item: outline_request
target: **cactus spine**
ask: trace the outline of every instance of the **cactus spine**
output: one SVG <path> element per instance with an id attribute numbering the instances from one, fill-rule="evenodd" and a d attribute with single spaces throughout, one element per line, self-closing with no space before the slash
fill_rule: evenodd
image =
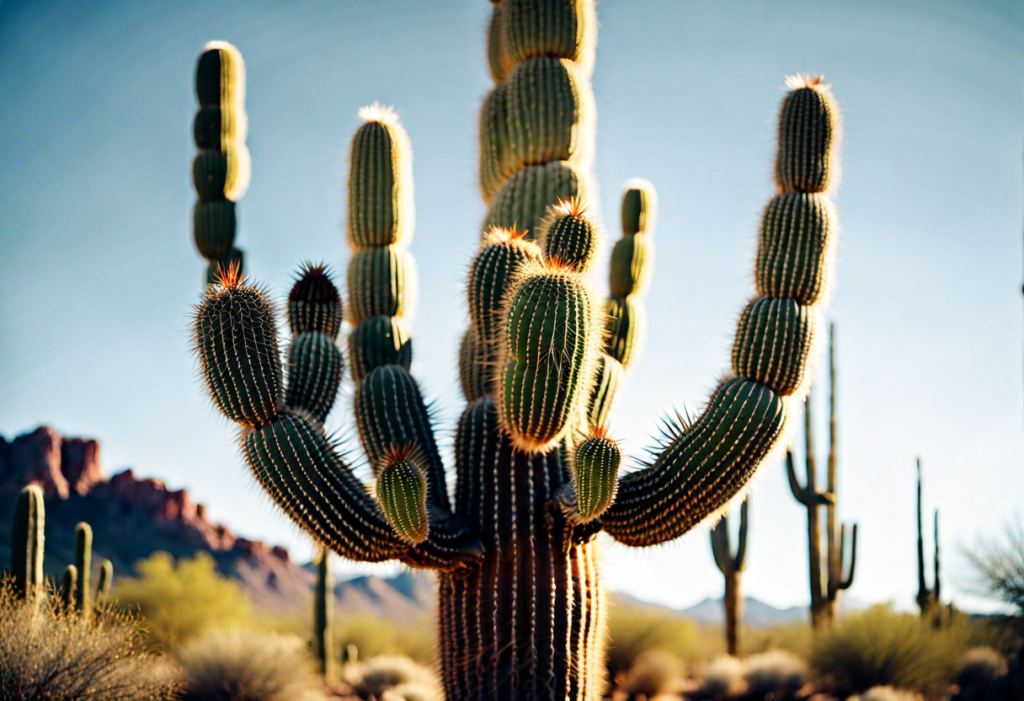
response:
<path id="1" fill-rule="evenodd" d="M 726 626 L 727 653 L 732 656 L 739 656 L 741 652 L 742 622 L 744 601 L 741 586 L 741 574 L 746 566 L 749 494 L 741 504 L 737 549 L 734 556 L 731 549 L 727 514 L 715 525 L 711 532 L 711 543 L 715 563 L 725 578 L 725 588 L 723 600 Z"/>
<path id="2" fill-rule="evenodd" d="M 221 266 L 226 267 L 236 260 L 241 268 L 243 253 L 234 246 L 237 225 L 236 202 L 245 194 L 250 178 L 250 157 L 245 142 L 248 124 L 244 107 L 245 95 L 245 67 L 241 55 L 235 47 L 225 42 L 215 41 L 206 45 L 198 61 L 196 73 L 196 89 L 199 105 L 193 124 L 194 140 L 199 151 L 193 162 L 193 181 L 199 199 L 193 210 L 193 230 L 196 247 L 208 262 L 206 283 L 213 284 Z"/>
<path id="3" fill-rule="evenodd" d="M 16 500 L 12 529 L 12 566 L 14 587 L 17 597 L 37 603 L 43 592 L 43 576 L 45 509 L 44 496 L 41 488 L 35 485 L 31 485 L 22 489 Z"/>
<path id="4" fill-rule="evenodd" d="M 588 211 L 595 113 L 590 83 L 596 28 L 593 0 L 504 0 L 493 10 L 488 53 L 496 84 L 481 110 L 481 188 L 489 209 L 468 285 L 471 322 L 460 349 L 460 379 L 467 402 L 455 435 L 455 493 L 450 496 L 427 405 L 412 374 L 407 318 L 412 307 L 414 267 L 405 246 L 412 233 L 411 150 L 394 112 L 377 107 L 368 109 L 352 143 L 348 189 L 348 241 L 354 252 L 348 269 L 349 359 L 356 389 L 354 413 L 362 446 L 379 482 L 376 499 L 354 474 L 307 405 L 297 406 L 287 384 L 316 376 L 301 369 L 309 354 L 295 353 L 285 374 L 279 358 L 272 310 L 264 294 L 234 271 L 210 289 L 196 311 L 195 342 L 210 395 L 222 413 L 242 426 L 243 451 L 253 475 L 280 508 L 322 544 L 350 559 L 372 562 L 395 559 L 415 567 L 439 570 L 439 658 L 447 699 L 565 699 L 593 701 L 602 697 L 605 612 L 595 537 L 602 529 L 622 544 L 639 547 L 668 542 L 723 510 L 781 441 L 793 396 L 802 392 L 831 270 L 836 223 L 827 194 L 836 182 L 839 119 L 827 87 L 818 80 L 794 80 L 780 112 L 777 192 L 763 219 L 755 277 L 758 293 L 740 320 L 733 352 L 733 375 L 721 382 L 696 420 L 670 424 L 649 465 L 619 477 L 608 446 L 588 443 L 589 430 L 604 425 L 624 366 L 634 359 L 644 330 L 640 299 L 650 275 L 655 190 L 647 183 L 630 183 L 623 200 L 623 237 L 614 251 L 606 316 L 589 279 L 601 229 Z M 387 473 L 397 448 L 413 449 L 422 481 Z"/>
<path id="5" fill-rule="evenodd" d="M 75 565 L 78 574 L 75 592 L 75 605 L 77 613 L 87 620 L 91 614 L 92 602 L 90 588 L 90 584 L 92 549 L 92 541 L 93 537 L 92 530 L 88 523 L 81 522 L 75 526 Z"/>
<path id="6" fill-rule="evenodd" d="M 330 552 L 326 547 L 321 546 L 316 562 L 317 572 L 314 595 L 313 649 L 321 675 L 328 681 L 333 680 L 336 675 L 336 663 L 334 649 L 334 621 L 335 609 L 333 583 L 329 562 Z"/>
<path id="7" fill-rule="evenodd" d="M 849 548 L 849 568 L 845 570 L 847 541 L 845 523 L 836 534 L 837 518 L 837 429 L 835 391 L 834 326 L 829 329 L 829 407 L 830 411 L 829 446 L 827 469 L 827 486 L 823 492 L 816 489 L 817 472 L 813 432 L 813 420 L 810 395 L 805 402 L 805 450 L 806 484 L 801 486 L 797 477 L 792 452 L 788 451 L 786 456 L 787 472 L 793 496 L 808 510 L 808 540 L 811 601 L 810 612 L 812 625 L 816 628 L 829 626 L 836 620 L 840 591 L 847 589 L 852 585 L 856 561 L 857 539 L 857 524 L 853 525 Z M 821 505 L 826 507 L 826 558 L 822 561 L 820 511 Z"/>

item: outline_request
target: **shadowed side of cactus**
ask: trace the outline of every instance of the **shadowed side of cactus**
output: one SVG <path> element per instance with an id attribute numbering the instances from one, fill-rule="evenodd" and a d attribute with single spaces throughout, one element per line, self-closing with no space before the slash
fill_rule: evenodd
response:
<path id="1" fill-rule="evenodd" d="M 741 588 L 741 574 L 746 566 L 748 524 L 749 494 L 740 505 L 740 521 L 736 553 L 733 554 L 730 542 L 728 515 L 724 515 L 711 531 L 711 541 L 713 554 L 716 565 L 723 575 L 725 582 L 725 589 L 723 599 L 726 627 L 727 654 L 737 658 L 741 653 L 742 626 L 744 601 Z"/>
<path id="2" fill-rule="evenodd" d="M 81 522 L 75 526 L 75 565 L 77 572 L 77 580 L 75 598 L 75 608 L 78 614 L 84 619 L 88 619 L 91 614 L 92 602 L 90 587 L 92 552 L 92 540 L 93 536 L 91 526 L 87 523 Z"/>
<path id="3" fill-rule="evenodd" d="M 42 595 L 44 582 L 43 567 L 45 539 L 45 504 L 42 489 L 35 485 L 29 485 L 22 489 L 16 500 L 12 525 L 12 569 L 14 588 L 16 596 L 37 603 Z"/>
<path id="4" fill-rule="evenodd" d="M 329 682 L 336 677 L 336 660 L 334 650 L 334 621 L 335 609 L 333 583 L 330 568 L 330 551 L 325 547 L 321 547 L 316 562 L 317 572 L 314 593 L 313 650 L 321 675 Z"/>
<path id="5" fill-rule="evenodd" d="M 245 144 L 248 122 L 244 107 L 245 95 L 245 65 L 240 53 L 232 44 L 218 41 L 207 44 L 200 56 L 196 71 L 196 89 L 199 105 L 193 124 L 194 140 L 199 151 L 193 162 L 193 181 L 198 197 L 193 213 L 193 233 L 197 249 L 209 261 L 207 283 L 213 284 L 217 267 L 242 258 L 242 253 L 234 246 L 237 224 L 236 203 L 244 194 L 250 180 L 250 156 Z"/>
<path id="6" fill-rule="evenodd" d="M 64 611 L 70 612 L 75 608 L 76 592 L 78 585 L 78 568 L 74 565 L 67 565 L 63 573 L 61 583 L 58 589 L 58 598 Z"/>

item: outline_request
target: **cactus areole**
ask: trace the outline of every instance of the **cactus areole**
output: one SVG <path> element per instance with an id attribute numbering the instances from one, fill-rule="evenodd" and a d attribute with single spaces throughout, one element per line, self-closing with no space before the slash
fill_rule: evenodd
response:
<path id="1" fill-rule="evenodd" d="M 451 701 L 490 699 L 600 699 L 604 691 L 605 606 L 596 537 L 602 531 L 626 546 L 647 547 L 675 539 L 724 509 L 783 439 L 792 401 L 804 393 L 831 271 L 837 220 L 828 198 L 838 175 L 839 114 L 828 88 L 819 79 L 792 79 L 781 110 L 775 193 L 764 216 L 755 270 L 756 294 L 741 317 L 732 354 L 732 369 L 693 421 L 670 425 L 648 465 L 619 473 L 619 447 L 603 431 L 622 378 L 638 356 L 646 321 L 643 298 L 651 280 L 656 199 L 654 187 L 643 179 L 627 182 L 607 286 L 595 284 L 593 256 L 607 248 L 592 196 L 596 108 L 591 83 L 597 27 L 594 0 L 505 0 L 494 4 L 487 53 L 495 83 L 480 115 L 480 183 L 487 210 L 467 287 L 470 316 L 457 363 L 467 404 L 456 427 L 452 491 L 424 394 L 414 376 L 410 315 L 416 300 L 416 263 L 408 248 L 414 227 L 411 143 L 393 110 L 374 105 L 359 112 L 364 121 L 351 141 L 346 239 L 352 251 L 346 284 L 334 287 L 323 268 L 303 269 L 287 301 L 293 339 L 278 339 L 276 311 L 265 290 L 243 278 L 234 264 L 209 286 L 195 313 L 195 348 L 212 401 L 225 416 L 242 426 L 241 449 L 252 475 L 280 509 L 315 539 L 346 559 L 367 562 L 394 561 L 439 572 L 439 656 L 445 695 Z M 361 481 L 321 424 L 334 403 L 339 375 L 347 366 L 354 384 L 353 415 L 376 488 Z M 235 105 L 240 58 L 219 44 L 221 106 Z M 337 341 L 337 288 L 345 289 L 346 338 Z M 222 125 L 221 149 L 241 142 Z M 200 61 L 201 84 L 217 77 Z"/>

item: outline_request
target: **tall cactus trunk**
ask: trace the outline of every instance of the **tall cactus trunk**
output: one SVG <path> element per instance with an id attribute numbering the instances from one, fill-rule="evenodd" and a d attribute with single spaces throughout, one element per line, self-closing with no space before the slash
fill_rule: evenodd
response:
<path id="1" fill-rule="evenodd" d="M 727 651 L 729 655 L 738 657 L 741 653 L 741 624 L 743 616 L 744 605 L 740 575 L 736 573 L 725 577 L 724 601 Z"/>
<path id="2" fill-rule="evenodd" d="M 455 497 L 456 511 L 481 538 L 486 551 L 481 566 L 468 573 L 442 574 L 439 590 L 439 612 L 442 676 L 448 700 L 550 698 L 599 699 L 603 689 L 603 601 L 595 543 L 573 543 L 570 531 L 548 528 L 547 504 L 568 480 L 557 449 L 545 454 L 530 455 L 516 451 L 499 431 L 497 413 L 490 397 L 471 404 L 460 421 L 457 453 L 458 487 Z"/>

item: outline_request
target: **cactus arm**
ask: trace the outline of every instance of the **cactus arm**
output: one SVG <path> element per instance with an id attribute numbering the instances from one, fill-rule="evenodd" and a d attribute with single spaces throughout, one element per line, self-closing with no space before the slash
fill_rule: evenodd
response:
<path id="1" fill-rule="evenodd" d="M 199 151 L 193 162 L 193 178 L 198 200 L 193 211 L 193 230 L 196 247 L 208 262 L 206 284 L 214 284 L 219 267 L 237 259 L 241 266 L 242 252 L 235 247 L 236 226 L 236 203 L 244 194 L 250 179 L 250 157 L 246 147 L 247 119 L 245 108 L 245 66 L 241 55 L 235 47 L 225 42 L 211 42 L 205 46 L 197 64 L 196 89 L 199 105 L 193 124 L 194 140 Z"/>
<path id="2" fill-rule="evenodd" d="M 714 560 L 718 568 L 724 575 L 728 576 L 734 571 L 728 532 L 728 516 L 723 516 L 721 520 L 711 529 L 711 541 Z"/>
<path id="3" fill-rule="evenodd" d="M 58 596 L 62 605 L 63 611 L 69 612 L 75 607 L 75 594 L 77 586 L 78 572 L 75 565 L 67 565 L 63 574 L 61 584 L 58 591 Z"/>
<path id="4" fill-rule="evenodd" d="M 918 587 L 917 602 L 921 610 L 922 616 L 926 615 L 931 595 L 931 591 L 927 587 L 925 575 L 925 563 L 923 533 L 922 474 L 921 460 L 919 456 L 916 461 L 917 477 L 917 541 Z"/>
<path id="5" fill-rule="evenodd" d="M 737 552 L 734 559 L 734 569 L 737 571 L 744 571 L 746 564 L 746 560 L 748 529 L 748 513 L 750 498 L 748 494 L 741 505 L 740 512 L 740 526 L 739 530 Z"/>
<path id="6" fill-rule="evenodd" d="M 762 223 L 754 277 L 759 296 L 750 301 L 740 318 L 732 353 L 733 378 L 722 382 L 693 426 L 680 426 L 670 441 L 659 449 L 649 467 L 622 477 L 616 501 L 601 518 L 607 533 L 620 542 L 642 548 L 676 538 L 722 508 L 746 484 L 783 436 L 789 398 L 800 393 L 809 380 L 808 364 L 831 273 L 835 235 L 834 214 L 828 195 L 838 158 L 838 109 L 827 87 L 817 79 L 787 80 L 791 90 L 784 99 L 779 120 L 779 143 L 776 161 L 777 195 L 768 203 Z"/>
<path id="7" fill-rule="evenodd" d="M 812 491 L 801 486 L 797 477 L 794 464 L 794 458 L 792 452 L 787 449 L 786 458 L 786 465 L 789 484 L 794 497 L 799 502 L 806 507 L 829 505 L 834 503 L 834 499 L 830 493 L 822 492 Z"/>
<path id="8" fill-rule="evenodd" d="M 840 571 L 838 578 L 837 590 L 846 590 L 852 585 L 855 573 L 857 544 L 857 523 L 853 524 L 849 552 L 850 550 L 849 566 L 844 572 Z M 843 563 L 843 550 L 845 550 L 845 524 L 841 530 L 840 539 L 841 537 L 843 545 L 841 547 L 840 563 Z"/>
<path id="9" fill-rule="evenodd" d="M 91 612 L 91 595 L 90 586 L 92 541 L 93 537 L 92 530 L 88 523 L 80 522 L 75 528 L 76 545 L 75 554 L 75 565 L 78 573 L 75 600 L 76 610 L 80 616 L 87 619 Z"/>
<path id="10" fill-rule="evenodd" d="M 29 485 L 21 490 L 16 501 L 12 526 L 12 564 L 15 596 L 37 603 L 43 589 L 43 568 L 45 533 L 45 501 L 41 488 L 35 485 Z"/>
<path id="11" fill-rule="evenodd" d="M 100 565 L 96 596 L 96 600 L 97 604 L 104 602 L 109 598 L 113 577 L 113 566 L 110 560 L 104 559 Z"/>

